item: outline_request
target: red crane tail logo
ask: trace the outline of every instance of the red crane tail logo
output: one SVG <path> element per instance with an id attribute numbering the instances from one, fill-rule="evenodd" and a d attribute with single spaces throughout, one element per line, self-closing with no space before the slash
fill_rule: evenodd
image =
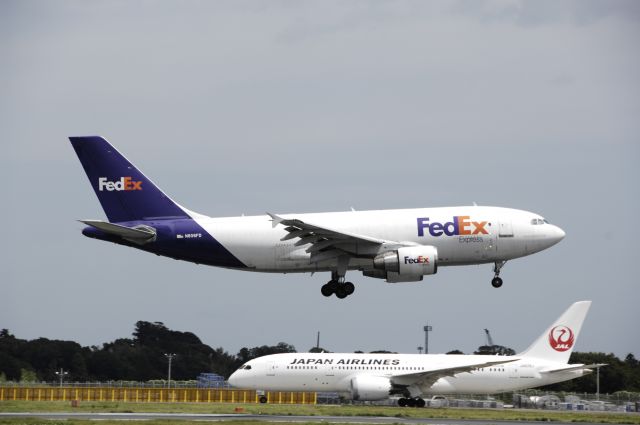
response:
<path id="1" fill-rule="evenodd" d="M 551 329 L 549 336 L 549 343 L 552 348 L 557 351 L 562 352 L 566 351 L 572 348 L 575 338 L 573 332 L 569 327 L 565 326 L 556 326 Z"/>

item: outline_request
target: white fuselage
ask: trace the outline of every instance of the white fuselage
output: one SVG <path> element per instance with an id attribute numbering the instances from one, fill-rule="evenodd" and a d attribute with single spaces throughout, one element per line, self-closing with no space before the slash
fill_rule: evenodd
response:
<path id="1" fill-rule="evenodd" d="M 525 211 L 499 207 L 464 206 L 436 208 L 342 212 L 287 215 L 282 217 L 293 217 L 337 231 L 397 242 L 408 245 L 429 245 L 437 247 L 439 266 L 478 264 L 508 260 L 536 253 L 558 243 L 564 236 L 564 232 L 556 226 L 547 223 L 540 215 Z M 287 234 L 283 226 L 274 227 L 269 216 L 257 216 L 214 218 L 194 214 L 194 220 L 251 270 L 262 272 L 306 272 L 328 270 L 335 268 L 335 261 L 310 262 L 310 254 L 306 252 L 308 245 L 296 245 L 296 240 L 281 241 Z M 377 252 L 355 252 L 348 265 L 351 270 L 372 268 L 372 258 Z M 380 246 L 378 252 L 385 251 L 386 247 Z"/>
<path id="2" fill-rule="evenodd" d="M 214 218 L 191 211 L 174 202 L 103 137 L 97 136 L 70 137 L 70 141 L 108 218 L 108 223 L 101 220 L 82 220 L 87 226 L 81 231 L 85 236 L 128 246 L 163 256 L 195 263 L 247 271 L 282 273 L 329 271 L 332 279 L 320 288 L 323 295 L 344 298 L 355 291 L 353 283 L 346 280 L 347 270 L 360 270 L 365 276 L 393 282 L 415 282 L 437 272 L 439 266 L 495 263 L 492 286 L 501 287 L 500 270 L 505 261 L 539 252 L 559 242 L 564 236 L 564 232 L 535 213 L 507 208 L 477 206 L 340 212 L 326 213 L 249 216 Z"/>
<path id="3" fill-rule="evenodd" d="M 452 377 L 441 378 L 431 385 L 419 389 L 419 394 L 491 394 L 541 386 L 576 378 L 584 374 L 585 370 L 570 370 L 551 374 L 541 373 L 541 370 L 566 367 L 566 363 L 559 364 L 530 358 L 519 358 L 515 356 L 476 355 L 416 354 L 371 354 L 292 353 L 265 356 L 248 362 L 250 369 L 242 368 L 233 373 L 228 381 L 235 387 L 275 391 L 315 391 L 348 393 L 352 392 L 353 378 L 365 376 L 394 378 L 395 382 L 402 383 L 402 375 L 411 375 L 434 369 L 445 369 L 472 362 L 493 362 L 504 360 L 504 364 L 482 368 L 468 372 L 459 373 Z"/>
<path id="4" fill-rule="evenodd" d="M 358 400 L 380 400 L 395 394 L 409 395 L 413 398 L 428 394 L 488 394 L 518 390 L 546 385 L 580 377 L 599 365 L 568 364 L 569 358 L 591 303 L 590 301 L 579 301 L 574 303 L 524 351 L 514 356 L 434 354 L 295 353 L 273 354 L 248 361 L 232 374 L 229 380 L 232 386 L 274 391 L 324 391 L 339 392 Z"/>

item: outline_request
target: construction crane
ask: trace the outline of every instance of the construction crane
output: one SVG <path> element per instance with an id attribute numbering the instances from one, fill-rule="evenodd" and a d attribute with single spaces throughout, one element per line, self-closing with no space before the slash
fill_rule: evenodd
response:
<path id="1" fill-rule="evenodd" d="M 489 330 L 485 328 L 484 331 L 486 335 L 486 345 L 479 347 L 477 351 L 474 352 L 474 354 L 504 355 L 513 355 L 516 353 L 513 349 L 499 345 L 494 344 L 494 342 L 490 334 Z"/>
<path id="2" fill-rule="evenodd" d="M 489 330 L 485 328 L 484 330 L 486 334 L 487 340 L 487 346 L 494 346 L 494 344 Z"/>

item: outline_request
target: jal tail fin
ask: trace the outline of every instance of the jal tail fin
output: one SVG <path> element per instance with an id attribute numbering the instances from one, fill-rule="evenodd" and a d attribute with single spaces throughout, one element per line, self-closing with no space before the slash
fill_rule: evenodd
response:
<path id="1" fill-rule="evenodd" d="M 517 356 L 520 357 L 529 357 L 559 363 L 567 363 L 572 352 L 584 321 L 592 301 L 580 301 L 573 304 L 528 348 Z"/>
<path id="2" fill-rule="evenodd" d="M 100 136 L 86 136 L 84 137 L 69 137 L 71 143 L 110 222 L 120 222 L 166 218 L 189 217 L 186 211 L 173 201 L 108 142 Z"/>

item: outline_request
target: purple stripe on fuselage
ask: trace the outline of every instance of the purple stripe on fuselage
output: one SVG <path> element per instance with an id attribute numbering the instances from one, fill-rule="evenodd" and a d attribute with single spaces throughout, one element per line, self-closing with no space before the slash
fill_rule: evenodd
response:
<path id="1" fill-rule="evenodd" d="M 156 229 L 156 237 L 154 241 L 141 245 L 125 240 L 120 237 L 103 232 L 93 227 L 86 227 L 82 232 L 85 236 L 128 246 L 168 257 L 207 265 L 232 268 L 247 268 L 244 264 L 211 235 L 207 232 L 195 221 L 191 219 L 159 219 L 153 220 L 123 222 L 115 223 L 128 227 L 143 225 L 149 226 Z"/>

